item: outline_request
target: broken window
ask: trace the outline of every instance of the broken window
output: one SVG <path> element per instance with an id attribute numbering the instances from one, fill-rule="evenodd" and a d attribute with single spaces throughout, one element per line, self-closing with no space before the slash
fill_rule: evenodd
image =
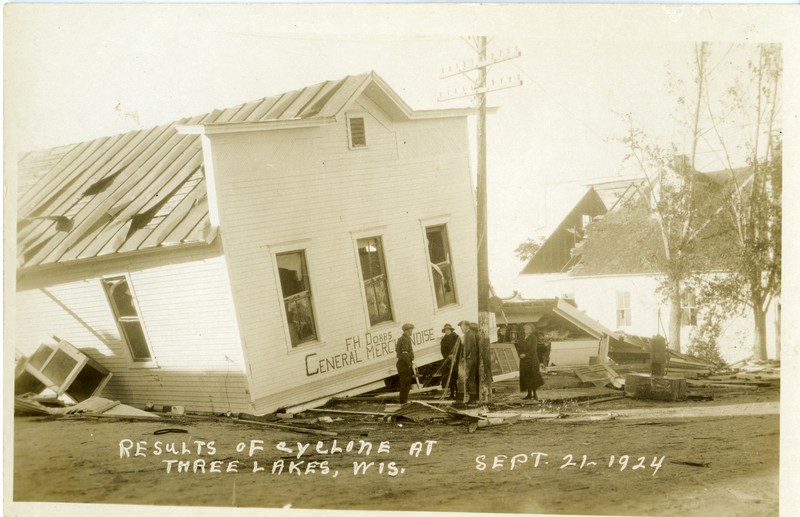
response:
<path id="1" fill-rule="evenodd" d="M 696 296 L 694 291 L 690 290 L 683 290 L 681 297 L 681 326 L 697 326 L 697 317 Z"/>
<path id="2" fill-rule="evenodd" d="M 310 285 L 304 250 L 278 254 L 276 257 L 291 343 L 294 348 L 302 343 L 317 340 Z"/>
<path id="3" fill-rule="evenodd" d="M 630 291 L 618 291 L 616 294 L 617 304 L 616 315 L 617 327 L 627 327 L 631 326 L 631 316 Z"/>
<path id="4" fill-rule="evenodd" d="M 350 142 L 350 147 L 353 148 L 366 147 L 365 120 L 363 117 L 348 117 L 348 126 Z"/>
<path id="5" fill-rule="evenodd" d="M 358 240 L 357 244 L 366 299 L 371 326 L 383 322 L 392 320 L 392 312 L 389 294 L 388 281 L 385 266 L 381 237 L 372 237 Z"/>
<path id="6" fill-rule="evenodd" d="M 108 299 L 113 311 L 122 335 L 129 348 L 133 360 L 139 362 L 152 361 L 152 354 L 143 329 L 140 316 L 133 297 L 127 278 L 123 276 L 118 277 L 104 278 L 102 282 Z"/>
<path id="7" fill-rule="evenodd" d="M 439 308 L 447 305 L 456 303 L 455 283 L 453 277 L 450 251 L 446 228 L 445 224 L 426 228 L 429 257 L 433 280 L 437 306 Z"/>

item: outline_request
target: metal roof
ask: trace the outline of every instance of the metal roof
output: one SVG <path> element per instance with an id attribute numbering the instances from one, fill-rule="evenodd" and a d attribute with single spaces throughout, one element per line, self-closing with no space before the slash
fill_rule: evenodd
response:
<path id="1" fill-rule="evenodd" d="M 160 126 L 47 150 L 26 153 L 19 159 L 20 187 L 18 194 L 17 262 L 20 269 L 187 243 L 211 243 L 217 232 L 210 224 L 200 139 L 198 135 L 176 131 L 178 127 L 264 123 L 295 120 L 329 119 L 341 113 L 363 92 L 380 97 L 392 109 L 409 117 L 424 116 L 423 112 L 414 112 L 373 72 L 322 83 Z"/>

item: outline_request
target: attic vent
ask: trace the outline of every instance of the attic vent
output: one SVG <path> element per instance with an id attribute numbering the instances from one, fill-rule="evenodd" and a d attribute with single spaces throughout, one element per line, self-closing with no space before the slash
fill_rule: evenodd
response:
<path id="1" fill-rule="evenodd" d="M 353 148 L 366 147 L 367 143 L 366 144 L 365 123 L 363 117 L 353 117 L 348 119 L 349 123 L 350 147 Z"/>

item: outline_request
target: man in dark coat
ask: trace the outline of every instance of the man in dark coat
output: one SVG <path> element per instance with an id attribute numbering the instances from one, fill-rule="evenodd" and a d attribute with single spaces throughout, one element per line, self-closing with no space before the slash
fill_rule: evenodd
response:
<path id="1" fill-rule="evenodd" d="M 474 329 L 474 325 L 466 320 L 459 322 L 459 326 L 464 334 L 464 338 L 462 339 L 464 354 L 465 370 L 465 390 L 469 395 L 469 403 L 478 399 L 478 345 L 477 334 Z"/>
<path id="2" fill-rule="evenodd" d="M 403 333 L 397 342 L 396 347 L 397 361 L 396 366 L 398 371 L 400 388 L 399 401 L 402 405 L 407 402 L 411 384 L 411 380 L 414 374 L 413 367 L 414 354 L 410 337 L 415 326 L 411 323 L 407 323 L 402 326 Z"/>
<path id="3" fill-rule="evenodd" d="M 532 323 L 525 323 L 523 327 L 524 334 L 515 345 L 520 359 L 519 372 L 520 390 L 527 393 L 526 399 L 531 399 L 538 400 L 536 393 L 536 389 L 544 384 L 544 382 L 539 367 L 539 362 L 537 354 L 537 337 Z"/>
<path id="4" fill-rule="evenodd" d="M 444 325 L 442 331 L 444 334 L 441 339 L 440 344 L 440 348 L 444 361 L 441 369 L 442 373 L 442 388 L 447 390 L 448 386 L 451 400 L 456 398 L 458 374 L 458 358 L 460 355 L 460 344 L 456 350 L 460 337 L 455 333 L 455 329 L 449 323 Z"/>

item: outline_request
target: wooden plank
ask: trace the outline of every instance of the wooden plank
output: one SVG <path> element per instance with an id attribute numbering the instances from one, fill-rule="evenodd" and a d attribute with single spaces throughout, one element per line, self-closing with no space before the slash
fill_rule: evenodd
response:
<path id="1" fill-rule="evenodd" d="M 339 436 L 336 432 L 292 426 L 283 424 L 279 424 L 268 422 L 261 422 L 236 418 L 231 419 L 236 422 L 275 429 L 291 431 L 299 433 L 323 436 Z"/>
<path id="2" fill-rule="evenodd" d="M 358 415 L 379 416 L 385 416 L 389 413 L 385 412 L 364 411 L 346 410 L 341 410 L 321 408 L 311 408 L 304 410 L 310 412 L 324 413 L 343 414 Z"/>

